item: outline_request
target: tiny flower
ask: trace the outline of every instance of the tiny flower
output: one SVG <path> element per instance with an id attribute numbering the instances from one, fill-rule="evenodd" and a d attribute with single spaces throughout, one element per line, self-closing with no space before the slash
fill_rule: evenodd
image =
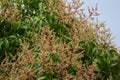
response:
<path id="1" fill-rule="evenodd" d="M 21 4 L 21 9 L 24 9 L 25 7 L 25 5 L 23 4 Z"/>
<path id="2" fill-rule="evenodd" d="M 34 14 L 37 12 L 33 11 L 33 15 Z"/>
<path id="3" fill-rule="evenodd" d="M 26 13 L 27 13 L 27 10 L 23 11 Z"/>
<path id="4" fill-rule="evenodd" d="M 17 5 L 14 1 L 13 5 L 16 6 Z"/>

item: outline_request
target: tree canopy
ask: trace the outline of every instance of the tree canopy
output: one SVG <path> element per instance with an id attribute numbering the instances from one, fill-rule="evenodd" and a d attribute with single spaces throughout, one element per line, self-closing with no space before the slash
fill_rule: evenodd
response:
<path id="1" fill-rule="evenodd" d="M 88 15 L 84 13 L 84 8 L 83 10 L 82 5 L 84 5 L 84 1 L 78 0 L 72 0 L 70 3 L 64 0 L 1 0 L 0 3 L 0 79 L 3 80 L 119 80 L 120 76 L 120 57 L 118 49 L 114 46 L 111 40 L 111 34 L 109 30 L 105 28 L 104 22 L 98 22 L 97 17 L 99 14 L 97 11 L 97 5 L 93 8 L 88 7 Z"/>

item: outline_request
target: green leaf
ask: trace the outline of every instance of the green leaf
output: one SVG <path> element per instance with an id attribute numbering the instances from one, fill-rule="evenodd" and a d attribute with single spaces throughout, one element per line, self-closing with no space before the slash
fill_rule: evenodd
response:
<path id="1" fill-rule="evenodd" d="M 43 80 L 47 77 L 43 76 L 37 79 L 38 80 Z"/>
<path id="2" fill-rule="evenodd" d="M 6 38 L 4 41 L 4 43 L 5 49 L 9 48 L 9 42 Z"/>
<path id="3" fill-rule="evenodd" d="M 117 65 L 119 63 L 114 63 L 110 64 L 110 67 L 113 67 Z"/>
<path id="4" fill-rule="evenodd" d="M 60 57 L 59 53 L 54 53 L 56 54 L 50 54 L 51 59 L 52 57 L 53 62 L 59 62 L 60 61 Z"/>
<path id="5" fill-rule="evenodd" d="M 2 48 L 3 42 L 4 41 L 0 40 L 0 50 Z"/>
<path id="6" fill-rule="evenodd" d="M 27 29 L 29 27 L 25 25 L 26 26 L 22 26 L 23 29 Z"/>

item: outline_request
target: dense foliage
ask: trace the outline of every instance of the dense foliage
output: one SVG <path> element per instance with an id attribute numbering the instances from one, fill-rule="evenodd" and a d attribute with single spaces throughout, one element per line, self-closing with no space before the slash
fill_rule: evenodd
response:
<path id="1" fill-rule="evenodd" d="M 105 28 L 104 23 L 100 23 L 96 19 L 99 14 L 97 12 L 97 4 L 95 8 L 88 8 L 89 15 L 85 14 L 82 8 L 83 3 L 79 0 L 74 0 L 70 3 L 63 0 L 1 0 L 0 3 L 0 80 L 119 80 L 120 76 L 120 63 L 119 52 L 116 47 L 112 44 L 111 39 L 111 35 L 109 30 Z"/>

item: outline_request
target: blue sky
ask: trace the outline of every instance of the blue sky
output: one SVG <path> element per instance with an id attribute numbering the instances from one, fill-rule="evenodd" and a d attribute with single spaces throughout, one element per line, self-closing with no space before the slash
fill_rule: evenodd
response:
<path id="1" fill-rule="evenodd" d="M 83 0 L 85 1 L 84 5 L 85 7 L 89 6 L 93 6 L 93 8 L 96 4 L 97 2 L 98 4 L 98 11 L 100 14 L 100 16 L 98 17 L 100 21 L 105 21 L 106 22 L 106 26 L 108 29 L 109 27 L 112 33 L 112 37 L 116 37 L 114 38 L 114 42 L 118 48 L 119 46 L 120 48 L 120 31 L 119 33 L 120 29 L 120 0 Z"/>
<path id="2" fill-rule="evenodd" d="M 98 16 L 99 21 L 103 21 L 104 22 L 105 20 L 106 24 L 105 22 L 107 28 L 110 28 L 112 35 L 113 39 L 114 38 L 113 42 L 116 46 L 117 47 L 120 49 L 120 31 L 119 33 L 120 29 L 120 0 L 80 0 L 85 2 L 83 6 L 83 8 L 87 9 L 88 6 L 93 7 L 95 7 L 97 2 L 98 6 L 98 11 L 100 14 L 99 18 Z M 70 1 L 72 0 L 67 0 Z"/>

